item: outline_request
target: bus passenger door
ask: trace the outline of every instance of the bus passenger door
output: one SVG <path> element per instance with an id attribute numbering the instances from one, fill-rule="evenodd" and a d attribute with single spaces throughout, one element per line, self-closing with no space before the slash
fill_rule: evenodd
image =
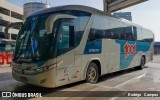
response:
<path id="1" fill-rule="evenodd" d="M 71 24 L 65 24 L 63 23 L 60 28 L 59 35 L 60 33 L 59 39 L 57 51 L 57 77 L 56 86 L 59 86 L 70 83 L 80 80 L 80 72 L 79 74 L 80 67 L 76 67 L 75 64 L 75 53 L 73 49 L 74 49 L 74 26 Z"/>

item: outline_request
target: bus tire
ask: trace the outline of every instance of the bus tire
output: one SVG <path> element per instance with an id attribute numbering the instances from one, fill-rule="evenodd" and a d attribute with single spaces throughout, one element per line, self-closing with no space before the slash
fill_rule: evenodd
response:
<path id="1" fill-rule="evenodd" d="M 98 74 L 99 70 L 98 72 L 98 66 L 93 62 L 91 62 L 88 67 L 86 74 L 86 79 L 87 83 L 92 83 L 93 84 L 97 83 L 99 72 Z"/>
<path id="2" fill-rule="evenodd" d="M 137 66 L 136 69 L 141 70 L 143 69 L 146 61 L 144 55 L 143 57 L 142 55 L 141 60 L 140 66 Z"/>

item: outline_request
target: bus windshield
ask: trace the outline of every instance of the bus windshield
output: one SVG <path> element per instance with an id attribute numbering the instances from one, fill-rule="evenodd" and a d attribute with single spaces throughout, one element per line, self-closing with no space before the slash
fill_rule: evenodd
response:
<path id="1" fill-rule="evenodd" d="M 66 10 L 66 11 L 53 12 L 52 14 L 47 14 L 32 16 L 27 18 L 22 26 L 17 38 L 15 51 L 14 54 L 14 61 L 27 62 L 31 62 L 42 61 L 50 59 L 52 57 L 53 59 L 53 55 L 60 55 L 75 47 L 79 45 L 80 42 L 84 32 L 86 26 L 91 14 L 89 13 L 78 11 L 73 10 L 75 11 Z M 64 19 L 66 18 L 56 20 L 53 24 L 52 32 L 51 34 L 47 34 L 46 32 L 45 25 L 49 16 L 59 13 L 66 14 L 77 16 L 76 17 L 78 18 L 72 19 Z M 57 49 L 57 53 L 58 54 L 53 54 L 56 53 L 53 49 Z"/>
<path id="2" fill-rule="evenodd" d="M 28 58 L 28 61 L 31 60 L 45 59 L 48 54 L 50 50 L 50 46 L 52 42 L 50 40 L 52 39 L 53 42 L 54 37 L 54 33 L 47 35 L 49 34 L 45 34 L 45 23 L 48 16 L 39 16 L 37 17 L 32 17 L 27 19 L 21 28 L 21 30 L 17 39 L 15 55 L 15 59 L 24 58 Z"/>

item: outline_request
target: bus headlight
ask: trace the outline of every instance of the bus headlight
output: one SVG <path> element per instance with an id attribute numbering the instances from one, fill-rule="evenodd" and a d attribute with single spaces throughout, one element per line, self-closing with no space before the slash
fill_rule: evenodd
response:
<path id="1" fill-rule="evenodd" d="M 36 69 L 37 73 L 38 71 L 39 73 L 44 71 L 44 69 L 42 68 Z"/>
<path id="2" fill-rule="evenodd" d="M 56 64 L 52 65 L 50 65 L 38 68 L 37 67 L 33 67 L 32 70 L 34 70 L 38 72 L 41 72 L 49 70 L 56 67 Z"/>

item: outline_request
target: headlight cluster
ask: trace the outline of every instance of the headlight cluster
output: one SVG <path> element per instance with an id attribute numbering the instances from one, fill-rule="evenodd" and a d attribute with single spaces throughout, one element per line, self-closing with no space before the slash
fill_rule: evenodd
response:
<path id="1" fill-rule="evenodd" d="M 34 67 L 38 67 L 37 66 L 36 64 L 27 64 L 23 63 L 25 64 L 21 64 L 21 68 L 25 70 L 30 70 Z"/>
<path id="2" fill-rule="evenodd" d="M 30 69 L 38 72 L 48 71 L 47 70 L 57 67 L 56 66 L 56 64 L 52 65 L 50 65 L 42 67 L 33 67 Z"/>
<path id="3" fill-rule="evenodd" d="M 38 64 L 24 64 L 26 63 L 20 64 L 12 63 L 12 68 L 15 68 L 25 70 L 35 71 L 41 73 L 39 72 L 47 71 L 48 70 L 56 67 L 56 63 L 54 64 L 49 65 L 41 67 L 39 66 L 36 65 Z"/>

